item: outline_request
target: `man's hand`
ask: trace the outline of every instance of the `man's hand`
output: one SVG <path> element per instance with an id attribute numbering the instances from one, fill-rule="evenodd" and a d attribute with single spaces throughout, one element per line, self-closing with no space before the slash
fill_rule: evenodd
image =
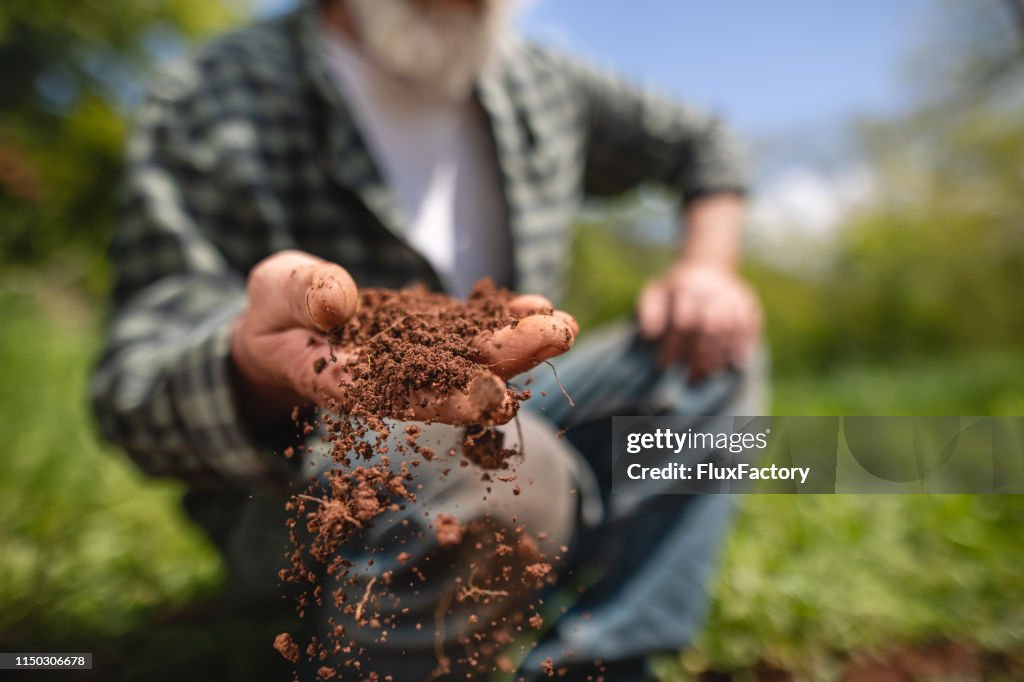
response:
<path id="1" fill-rule="evenodd" d="M 302 252 L 288 250 L 269 257 L 253 267 L 248 280 L 248 307 L 232 330 L 231 353 L 236 375 L 236 390 L 248 420 L 257 426 L 268 421 L 280 424 L 294 407 L 336 400 L 345 403 L 344 359 L 358 349 L 334 347 L 333 351 L 343 362 L 333 363 L 319 373 L 313 368 L 316 360 L 330 354 L 326 333 L 344 324 L 356 312 L 358 301 L 356 285 L 344 268 Z M 514 417 L 505 397 L 504 380 L 570 348 L 578 331 L 574 318 L 558 310 L 549 315 L 532 313 L 553 310 L 550 302 L 540 296 L 519 296 L 509 306 L 511 314 L 521 317 L 515 325 L 484 334 L 471 342 L 480 350 L 480 362 L 492 368 L 474 379 L 467 393 L 444 396 L 419 396 L 416 418 L 450 423 L 503 422 Z"/>
<path id="2" fill-rule="evenodd" d="M 676 265 L 663 276 L 648 283 L 641 292 L 638 303 L 638 317 L 640 332 L 647 339 L 660 341 L 659 361 L 664 366 L 684 361 L 689 365 L 688 379 L 694 383 L 729 366 L 741 366 L 751 359 L 760 335 L 762 315 L 758 298 L 752 289 L 727 267 L 682 262 Z"/>

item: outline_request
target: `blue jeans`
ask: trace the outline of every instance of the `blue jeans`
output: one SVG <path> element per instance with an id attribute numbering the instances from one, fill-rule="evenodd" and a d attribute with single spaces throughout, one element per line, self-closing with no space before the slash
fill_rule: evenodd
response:
<path id="1" fill-rule="evenodd" d="M 625 509 L 611 492 L 612 415 L 751 415 L 763 413 L 765 384 L 761 359 L 748 371 L 727 371 L 692 387 L 686 383 L 684 367 L 658 371 L 654 345 L 639 339 L 633 326 L 622 322 L 599 331 L 554 362 L 560 380 L 577 404 L 572 408 L 561 394 L 554 375 L 534 370 L 533 399 L 524 404 L 564 430 L 595 476 L 603 511 L 599 523 L 579 529 L 573 563 L 600 567 L 602 579 L 583 593 L 524 661 L 520 673 L 528 679 L 539 676 L 541 662 L 548 657 L 558 664 L 590 666 L 595 658 L 607 662 L 642 658 L 653 653 L 678 651 L 691 643 L 703 620 L 710 602 L 710 579 L 736 500 L 726 495 L 651 495 Z"/>

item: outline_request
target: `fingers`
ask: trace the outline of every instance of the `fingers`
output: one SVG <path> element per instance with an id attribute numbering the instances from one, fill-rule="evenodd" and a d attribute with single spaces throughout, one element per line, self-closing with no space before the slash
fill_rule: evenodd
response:
<path id="1" fill-rule="evenodd" d="M 569 327 L 574 337 L 579 335 L 579 325 L 573 316 L 561 310 L 555 309 L 550 301 L 544 296 L 530 294 L 517 296 L 508 305 L 509 312 L 513 317 L 522 318 L 534 315 L 550 315 L 559 319 Z"/>
<path id="2" fill-rule="evenodd" d="M 404 411 L 389 416 L 397 419 L 441 422 L 454 425 L 477 424 L 502 424 L 511 420 L 515 414 L 512 398 L 503 380 L 491 372 L 483 371 L 463 390 L 441 395 L 430 391 L 410 391 Z M 304 363 L 296 366 L 300 376 L 293 377 L 296 385 L 304 387 L 304 398 L 328 407 L 332 400 L 344 407 L 349 398 L 347 394 L 350 378 L 344 370 L 344 358 L 339 357 L 339 362 L 326 365 L 318 374 L 314 368 L 316 360 L 327 352 L 326 343 L 321 347 L 313 347 L 305 354 Z"/>
<path id="3" fill-rule="evenodd" d="M 503 380 L 489 372 L 484 372 L 473 380 L 465 392 L 458 392 L 443 396 L 437 396 L 427 393 L 412 396 L 412 418 L 418 420 L 430 420 L 455 425 L 478 424 L 503 424 L 511 420 L 515 413 L 509 393 Z"/>
<path id="4" fill-rule="evenodd" d="M 736 330 L 733 309 L 726 307 L 727 301 L 723 301 L 722 305 L 705 307 L 697 324 L 693 342 L 689 355 L 688 379 L 694 383 L 724 368 L 728 365 L 734 334 Z"/>
<path id="5" fill-rule="evenodd" d="M 701 294 L 686 288 L 680 288 L 672 292 L 666 314 L 667 328 L 660 348 L 659 361 L 662 367 L 685 360 L 692 356 L 694 346 L 700 334 L 703 311 L 703 300 Z"/>
<path id="6" fill-rule="evenodd" d="M 480 352 L 479 362 L 486 365 L 499 377 L 508 378 L 528 370 L 543 361 L 568 351 L 573 345 L 578 327 L 571 316 L 561 312 L 561 315 L 531 315 L 518 320 L 515 325 L 482 334 L 472 343 Z"/>
<path id="7" fill-rule="evenodd" d="M 279 361 L 285 369 L 285 375 L 289 384 L 304 400 L 326 406 L 329 399 L 344 401 L 345 393 L 341 386 L 349 380 L 344 368 L 353 354 L 336 347 L 332 348 L 323 333 L 296 328 L 266 337 L 280 348 L 268 347 L 268 355 L 277 352 L 280 356 Z"/>
<path id="8" fill-rule="evenodd" d="M 757 349 L 763 326 L 763 314 L 757 297 L 752 290 L 748 289 L 748 293 L 743 299 L 738 310 L 739 320 L 738 325 L 740 332 L 737 336 L 737 340 L 733 345 L 730 361 L 737 366 L 743 366 L 751 361 Z"/>
<path id="9" fill-rule="evenodd" d="M 666 366 L 676 363 L 687 363 L 690 381 L 699 381 L 731 365 L 740 366 L 748 361 L 756 348 L 761 326 L 760 306 L 752 289 L 736 277 L 703 271 L 689 272 L 682 271 L 668 276 L 647 286 L 638 301 L 638 322 L 641 333 L 649 338 L 651 333 L 660 328 L 659 364 Z"/>
<path id="10" fill-rule="evenodd" d="M 544 296 L 533 294 L 516 295 L 507 305 L 509 313 L 515 317 L 524 317 L 534 314 L 551 314 L 554 310 L 553 304 Z"/>
<path id="11" fill-rule="evenodd" d="M 645 338 L 652 339 L 660 337 L 666 330 L 669 317 L 671 298 L 671 293 L 668 287 L 659 282 L 652 282 L 645 287 L 641 293 L 638 303 L 638 324 L 641 335 Z"/>
<path id="12" fill-rule="evenodd" d="M 292 276 L 295 281 L 294 288 L 303 291 L 303 305 L 308 318 L 318 330 L 327 332 L 342 325 L 356 312 L 358 304 L 356 285 L 345 269 L 333 263 L 326 263 L 318 265 L 312 265 Z"/>
<path id="13" fill-rule="evenodd" d="M 357 287 L 345 268 L 299 251 L 283 251 L 259 262 L 250 273 L 249 284 L 250 309 L 258 321 L 262 332 L 272 332 L 294 327 L 328 331 L 342 325 L 356 310 L 358 304 Z"/>

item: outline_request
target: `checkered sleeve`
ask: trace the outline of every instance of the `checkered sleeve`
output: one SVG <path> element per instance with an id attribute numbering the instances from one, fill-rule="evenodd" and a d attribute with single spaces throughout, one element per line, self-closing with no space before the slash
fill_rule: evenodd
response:
<path id="1" fill-rule="evenodd" d="M 128 143 L 126 177 L 111 253 L 115 271 L 114 306 L 105 351 L 89 385 L 94 409 L 104 436 L 126 450 L 142 470 L 152 475 L 176 477 L 194 486 L 213 487 L 260 484 L 284 477 L 285 469 L 267 444 L 255 442 L 241 423 L 232 388 L 229 343 L 231 326 L 245 304 L 244 274 L 229 266 L 230 260 L 218 247 L 217 215 L 228 215 L 212 159 L 216 157 L 206 121 L 212 104 L 197 95 L 190 85 L 197 74 L 167 74 L 159 80 L 141 110 Z"/>
<path id="2" fill-rule="evenodd" d="M 604 196 L 617 194 L 651 182 L 659 183 L 676 193 L 686 202 L 703 195 L 721 192 L 745 192 L 747 184 L 745 162 L 740 145 L 718 118 L 650 91 L 642 89 L 601 71 L 566 60 L 563 65 L 574 88 L 583 99 L 588 138 L 585 165 L 585 191 L 592 195 Z"/>

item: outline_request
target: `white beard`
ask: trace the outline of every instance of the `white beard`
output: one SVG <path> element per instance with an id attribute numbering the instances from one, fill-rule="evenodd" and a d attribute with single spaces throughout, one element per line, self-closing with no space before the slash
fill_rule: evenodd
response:
<path id="1" fill-rule="evenodd" d="M 409 0 L 346 0 L 367 56 L 382 69 L 398 77 L 436 89 L 452 97 L 460 98 L 468 96 L 474 83 L 496 56 L 506 33 L 509 15 L 516 0 L 486 0 L 476 9 L 450 5 L 440 2 Z"/>

